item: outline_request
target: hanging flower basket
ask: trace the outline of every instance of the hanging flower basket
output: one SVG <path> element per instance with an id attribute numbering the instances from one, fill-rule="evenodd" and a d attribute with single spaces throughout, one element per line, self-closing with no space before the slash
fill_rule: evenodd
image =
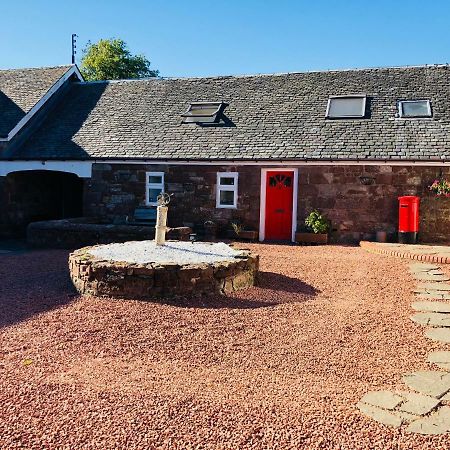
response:
<path id="1" fill-rule="evenodd" d="M 443 178 L 439 179 L 435 179 L 431 185 L 429 186 L 429 190 L 437 197 L 450 197 L 450 182 Z"/>

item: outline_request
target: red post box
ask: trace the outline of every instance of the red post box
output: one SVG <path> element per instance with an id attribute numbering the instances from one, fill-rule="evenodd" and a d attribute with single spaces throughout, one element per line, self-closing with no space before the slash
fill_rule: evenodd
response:
<path id="1" fill-rule="evenodd" d="M 420 198 L 416 196 L 402 196 L 398 198 L 399 202 L 399 224 L 398 231 L 399 243 L 409 244 L 413 244 L 417 243 L 417 237 L 419 229 L 419 206 Z"/>

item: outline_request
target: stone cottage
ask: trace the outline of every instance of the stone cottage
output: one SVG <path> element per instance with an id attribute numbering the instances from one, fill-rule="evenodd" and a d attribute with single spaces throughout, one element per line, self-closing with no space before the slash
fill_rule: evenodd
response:
<path id="1" fill-rule="evenodd" d="M 76 66 L 0 71 L 0 232 L 18 230 L 31 221 L 81 216 L 94 217 L 115 223 L 125 222 L 140 207 L 154 208 L 157 195 L 162 191 L 173 193 L 168 224 L 172 226 L 199 226 L 212 220 L 224 231 L 233 220 L 259 232 L 260 240 L 291 240 L 307 214 L 317 208 L 332 220 L 336 241 L 350 242 L 371 238 L 381 229 L 393 234 L 397 226 L 398 196 L 416 194 L 421 197 L 421 236 L 428 241 L 448 241 L 450 226 L 450 199 L 437 199 L 429 194 L 428 187 L 436 177 L 450 178 L 450 69 L 448 65 L 427 66 L 202 78 L 167 78 L 96 82 L 84 82 Z"/>

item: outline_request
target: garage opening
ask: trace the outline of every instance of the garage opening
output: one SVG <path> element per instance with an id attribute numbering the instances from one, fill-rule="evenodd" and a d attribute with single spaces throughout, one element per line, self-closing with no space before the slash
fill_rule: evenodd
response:
<path id="1" fill-rule="evenodd" d="M 29 223 L 37 221 L 71 218 L 83 216 L 83 179 L 74 174 L 55 171 L 22 171 L 11 173 L 7 176 L 7 208 L 8 222 L 14 227 L 17 234 L 22 234 Z"/>

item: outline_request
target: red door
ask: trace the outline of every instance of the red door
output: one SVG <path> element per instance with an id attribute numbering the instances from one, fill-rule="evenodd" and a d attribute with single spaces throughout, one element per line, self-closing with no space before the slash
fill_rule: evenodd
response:
<path id="1" fill-rule="evenodd" d="M 291 240 L 292 236 L 292 221 L 293 199 L 293 193 L 294 173 L 291 171 L 268 171 L 266 175 L 266 200 L 265 223 L 265 239 L 272 240 Z"/>

